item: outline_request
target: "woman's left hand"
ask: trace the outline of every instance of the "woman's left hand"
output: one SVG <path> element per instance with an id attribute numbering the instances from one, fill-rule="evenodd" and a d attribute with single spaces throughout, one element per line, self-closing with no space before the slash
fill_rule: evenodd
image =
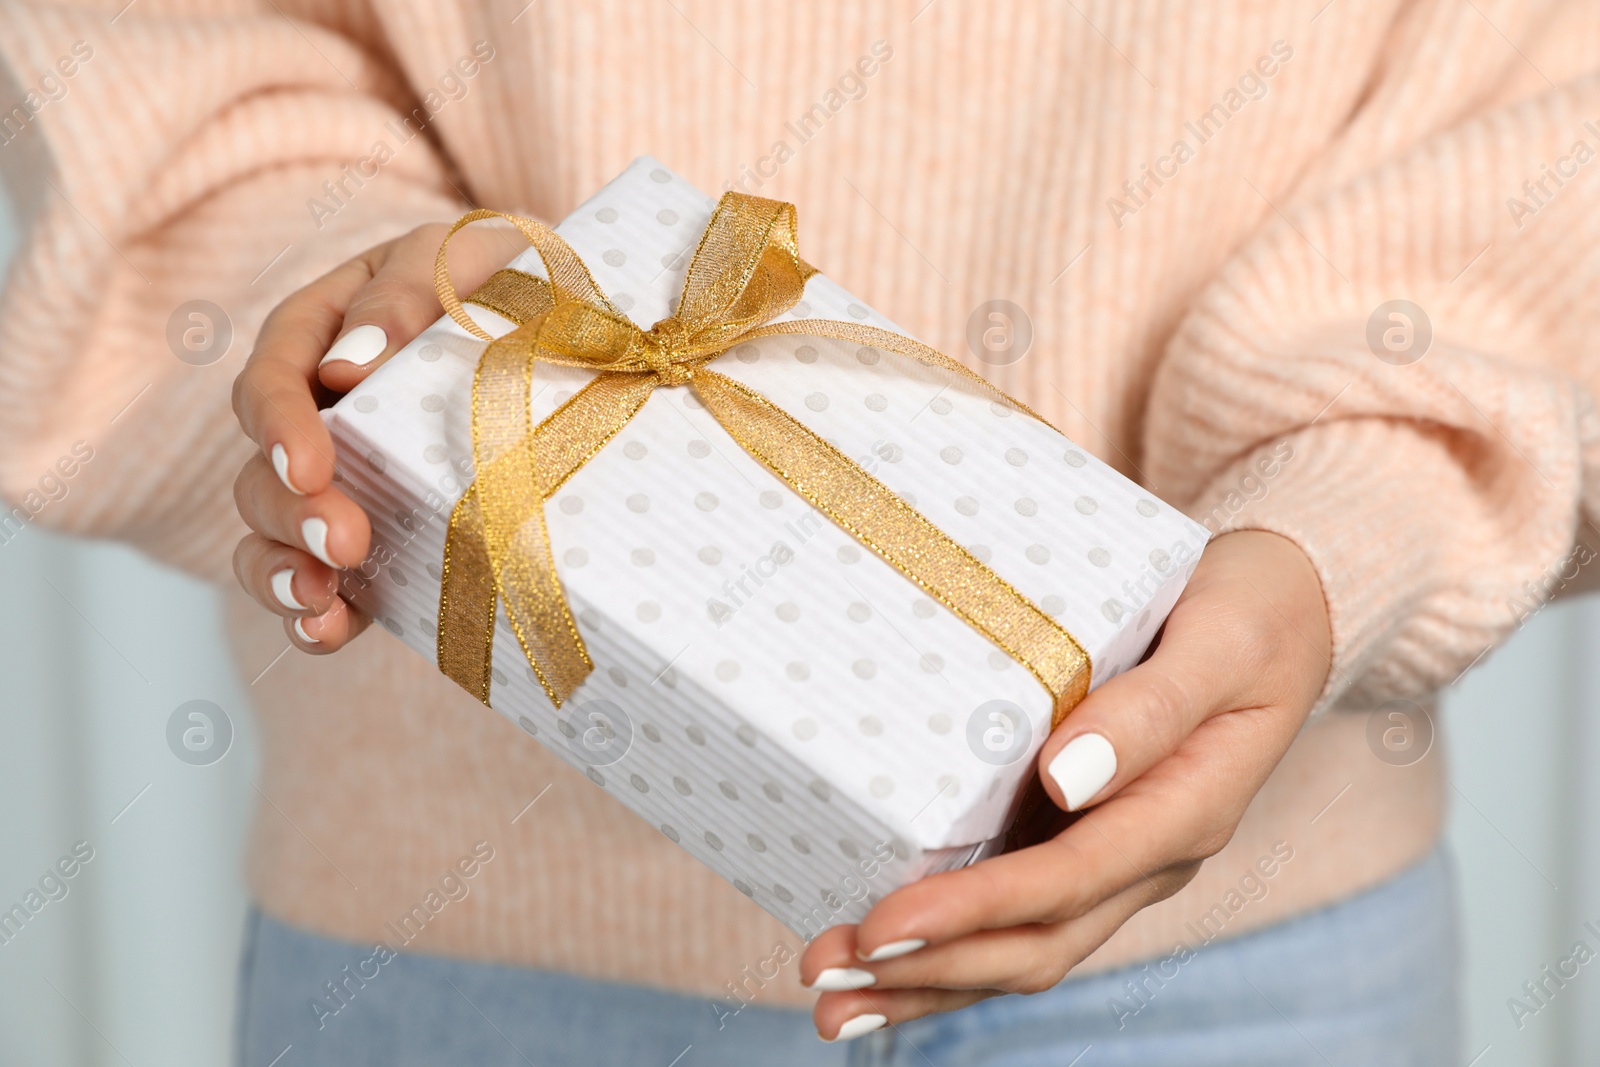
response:
<path id="1" fill-rule="evenodd" d="M 814 939 L 802 957 L 801 979 L 822 992 L 812 1013 L 819 1034 L 833 1041 L 1003 994 L 1048 990 L 1140 910 L 1177 892 L 1228 842 L 1250 802 L 1292 742 L 1325 683 L 1330 661 L 1329 625 L 1320 583 L 1310 562 L 1295 544 L 1274 534 L 1244 530 L 1212 540 L 1166 624 L 1157 648 L 1147 661 L 1098 687 L 1055 729 L 1038 756 L 1041 779 L 1055 804 L 1069 812 L 1097 805 L 1048 841 L 914 883 L 888 895 L 858 925 L 833 927 Z"/>

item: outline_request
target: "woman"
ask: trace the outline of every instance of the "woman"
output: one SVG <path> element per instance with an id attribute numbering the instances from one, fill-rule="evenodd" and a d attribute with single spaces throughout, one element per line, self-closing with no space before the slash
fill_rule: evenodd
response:
<path id="1" fill-rule="evenodd" d="M 248 675 L 295 646 L 254 685 L 266 753 L 249 872 L 257 905 L 239 993 L 242 1063 L 355 1063 L 1455 1063 L 1452 886 L 1438 849 L 1444 783 L 1437 756 L 1394 758 L 1384 730 L 1427 728 L 1427 703 L 1516 623 L 1505 603 L 1566 555 L 1597 505 L 1595 388 L 1596 189 L 1579 171 L 1599 147 L 1598 13 L 1580 0 L 1463 5 L 1451 1 L 1104 5 L 491 3 L 159 5 L 89 12 L 29 4 L 5 9 L 0 54 L 16 91 L 1 158 L 34 229 L 18 256 L 3 307 L 3 483 L 15 495 L 74 438 L 102 441 L 78 491 L 48 512 L 64 529 L 123 538 L 190 571 L 230 584 L 230 639 Z M 316 414 L 439 315 L 430 266 L 444 223 L 475 203 L 557 219 L 638 153 L 654 152 L 707 190 L 730 186 L 799 204 L 807 258 L 945 351 L 965 358 L 968 315 L 995 296 L 1022 307 L 1037 339 L 1025 358 L 983 373 L 1218 533 L 1149 661 L 1095 691 L 1048 740 L 1039 764 L 1052 800 L 1089 814 L 1036 846 L 906 888 L 808 946 L 393 641 L 336 598 L 333 571 L 363 559 L 368 523 L 332 481 L 331 446 Z M 467 231 L 452 266 L 465 289 L 515 252 L 498 233 Z M 396 952 L 387 924 L 446 883 L 448 902 Z"/>

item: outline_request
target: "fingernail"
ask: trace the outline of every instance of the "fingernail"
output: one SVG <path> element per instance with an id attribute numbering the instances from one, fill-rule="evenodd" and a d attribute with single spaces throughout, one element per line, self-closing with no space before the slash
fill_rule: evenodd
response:
<path id="1" fill-rule="evenodd" d="M 843 1024 L 834 1038 L 823 1040 L 831 1042 L 851 1040 L 882 1028 L 888 1023 L 885 1015 L 873 1013 L 868 1013 L 853 1017 Z"/>
<path id="2" fill-rule="evenodd" d="M 857 957 L 867 962 L 879 962 L 894 959 L 916 951 L 926 946 L 927 940 L 914 938 L 892 942 L 881 946 L 867 955 L 862 955 L 858 950 Z"/>
<path id="3" fill-rule="evenodd" d="M 870 987 L 876 982 L 876 976 L 864 969 L 833 967 L 822 970 L 810 985 L 811 989 L 824 992 L 835 991 L 847 991 Z"/>
<path id="4" fill-rule="evenodd" d="M 1117 759 L 1115 751 L 1110 742 L 1100 734 L 1088 733 L 1074 738 L 1049 763 L 1048 772 L 1062 790 L 1068 811 L 1076 811 L 1101 791 L 1116 773 Z"/>
<path id="5" fill-rule="evenodd" d="M 305 642 L 311 644 L 320 644 L 319 640 L 310 636 L 306 631 L 303 625 L 303 619 L 296 617 L 292 623 L 295 633 Z"/>
<path id="6" fill-rule="evenodd" d="M 326 365 L 335 361 L 345 361 L 359 366 L 367 364 L 383 352 L 388 343 L 386 332 L 379 326 L 372 324 L 365 324 L 356 327 L 336 341 L 323 358 L 320 365 Z"/>
<path id="7" fill-rule="evenodd" d="M 308 606 L 298 601 L 293 592 L 292 584 L 295 573 L 292 569 L 284 569 L 273 573 L 270 577 L 270 583 L 273 594 L 280 603 L 287 608 L 300 611 L 308 610 Z"/>
<path id="8" fill-rule="evenodd" d="M 308 550 L 321 561 L 334 568 L 341 569 L 328 555 L 327 544 L 329 529 L 327 522 L 322 518 L 313 516 L 303 520 L 301 527 L 302 536 Z"/>
<path id="9" fill-rule="evenodd" d="M 293 493 L 297 495 L 305 494 L 291 482 L 288 472 L 288 457 L 285 445 L 278 443 L 272 446 L 270 453 L 272 464 L 281 482 Z"/>

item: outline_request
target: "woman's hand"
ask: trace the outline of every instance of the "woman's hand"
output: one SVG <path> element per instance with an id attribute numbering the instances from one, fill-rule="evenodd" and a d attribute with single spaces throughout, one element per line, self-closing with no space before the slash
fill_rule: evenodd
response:
<path id="1" fill-rule="evenodd" d="M 337 594 L 337 570 L 360 564 L 368 552 L 371 530 L 366 514 L 333 484 L 335 461 L 332 440 L 317 411 L 353 387 L 444 313 L 434 291 L 433 262 L 448 225 L 428 224 L 362 253 L 285 299 L 265 320 L 252 353 L 233 387 L 233 409 L 244 431 L 261 449 L 240 471 L 233 490 L 239 513 L 253 532 L 241 540 L 234 553 L 234 572 L 247 593 L 282 619 L 289 638 L 301 650 L 326 654 L 345 646 L 368 622 Z M 451 240 L 452 276 L 461 292 L 468 292 L 521 250 L 521 244 L 491 227 L 471 227 Z"/>
<path id="2" fill-rule="evenodd" d="M 1057 806 L 1070 811 L 1098 805 L 1046 842 L 920 881 L 884 897 L 858 926 L 835 926 L 817 937 L 802 956 L 801 980 L 823 992 L 814 1009 L 815 1026 L 828 1039 L 857 1036 L 879 1027 L 961 1007 L 1001 993 L 1035 993 L 1051 988 L 1140 909 L 1176 893 L 1227 843 L 1250 802 L 1294 739 L 1327 679 L 1331 643 L 1325 604 L 1315 569 L 1295 544 L 1272 533 L 1247 531 L 1223 535 L 1210 543 L 1148 660 L 1092 692 L 1049 737 L 1038 758 L 1042 781 Z"/>

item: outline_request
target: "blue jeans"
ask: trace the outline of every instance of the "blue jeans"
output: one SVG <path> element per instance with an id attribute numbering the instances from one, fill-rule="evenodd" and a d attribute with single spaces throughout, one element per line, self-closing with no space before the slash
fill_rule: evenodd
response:
<path id="1" fill-rule="evenodd" d="M 808 1011 L 750 1005 L 721 1020 L 705 998 L 530 969 L 424 956 L 396 956 L 335 1013 L 310 1007 L 325 982 L 370 956 L 371 948 L 329 940 L 253 914 L 241 974 L 238 1028 L 241 1067 L 413 1067 L 470 1064 L 474 1067 L 623 1067 L 749 1067 L 1121 1067 L 1279 1067 L 1443 1067 L 1457 1064 L 1457 919 L 1453 873 L 1446 855 L 1439 852 L 1373 890 L 1260 931 L 1204 946 L 1187 957 L 1068 981 L 1041 995 L 998 997 L 957 1012 L 911 1022 L 844 1044 L 827 1045 L 816 1038 Z"/>

